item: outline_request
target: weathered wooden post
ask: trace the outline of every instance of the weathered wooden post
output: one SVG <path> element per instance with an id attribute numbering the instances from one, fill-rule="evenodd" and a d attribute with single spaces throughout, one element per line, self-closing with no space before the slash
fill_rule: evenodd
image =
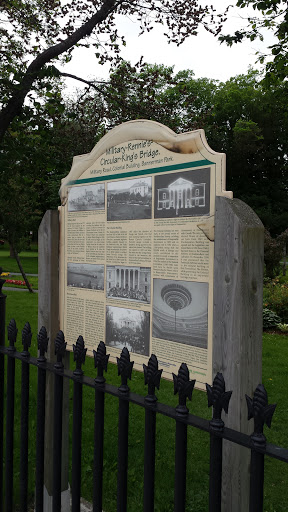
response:
<path id="1" fill-rule="evenodd" d="M 54 340 L 59 329 L 59 215 L 57 210 L 48 210 L 43 218 L 38 232 L 39 265 L 38 269 L 39 279 L 38 290 L 39 288 L 38 307 L 38 332 L 42 326 L 46 326 L 47 334 L 49 339 L 47 356 L 47 360 L 51 362 L 56 361 L 55 354 Z M 44 496 L 44 512 L 52 512 L 53 469 L 53 406 L 54 384 L 54 376 L 47 371 L 46 384 L 45 440 L 45 447 Z M 67 434 L 62 440 L 62 461 L 61 502 L 63 511 L 69 510 L 70 506 L 70 495 L 68 479 L 69 466 L 69 437 Z M 64 381 L 63 398 L 63 432 L 69 432 L 69 383 Z M 69 368 L 69 352 L 65 356 L 65 367 Z"/>
<path id="2" fill-rule="evenodd" d="M 239 200 L 216 196 L 215 221 L 214 289 L 213 340 L 213 375 L 222 371 L 228 389 L 233 391 L 229 406 L 229 413 L 224 420 L 226 426 L 245 433 L 252 433 L 253 427 L 247 420 L 247 409 L 245 394 L 252 396 L 257 385 L 262 382 L 262 309 L 264 246 L 264 229 L 262 223 L 250 207 Z M 223 444 L 222 512 L 246 512 L 249 508 L 249 473 L 250 455 L 249 451 L 226 441 Z"/>

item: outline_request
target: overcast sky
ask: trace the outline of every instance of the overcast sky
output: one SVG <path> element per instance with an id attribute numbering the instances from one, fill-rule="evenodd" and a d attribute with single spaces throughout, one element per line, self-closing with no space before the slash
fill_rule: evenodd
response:
<path id="1" fill-rule="evenodd" d="M 158 26 L 150 32 L 139 37 L 139 25 L 131 18 L 119 17 L 118 27 L 120 34 L 125 35 L 127 46 L 123 48 L 122 57 L 134 64 L 143 56 L 145 61 L 151 64 L 164 64 L 168 66 L 174 66 L 176 72 L 185 69 L 193 70 L 196 78 L 206 77 L 224 81 L 235 75 L 248 72 L 249 65 L 255 68 L 256 58 L 254 53 L 258 50 L 265 51 L 266 47 L 273 43 L 273 36 L 268 31 L 264 34 L 265 38 L 265 44 L 257 41 L 253 42 L 245 42 L 235 45 L 231 48 L 219 43 L 215 37 L 200 27 L 198 36 L 192 36 L 178 47 L 173 44 L 169 44 Z M 98 79 L 107 79 L 109 75 L 109 65 L 100 67 L 92 49 L 75 49 L 73 60 L 65 66 L 65 71 L 87 79 L 94 77 Z M 246 18 L 256 13 L 252 10 L 234 8 L 229 11 L 229 16 L 222 33 L 232 33 L 236 30 L 246 25 Z M 228 2 L 224 0 L 214 0 L 213 5 L 218 12 L 223 10 Z M 81 86 L 80 82 L 70 79 L 65 79 L 69 91 Z"/>

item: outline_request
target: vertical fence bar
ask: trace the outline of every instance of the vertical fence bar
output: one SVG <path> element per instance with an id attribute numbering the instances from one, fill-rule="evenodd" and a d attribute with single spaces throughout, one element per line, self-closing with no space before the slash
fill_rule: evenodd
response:
<path id="1" fill-rule="evenodd" d="M 6 426 L 6 455 L 5 464 L 6 468 L 5 487 L 5 508 L 6 512 L 12 512 L 13 508 L 13 458 L 14 436 L 14 402 L 15 380 L 15 359 L 11 357 L 8 357 L 7 366 L 7 403 Z"/>
<path id="2" fill-rule="evenodd" d="M 73 345 L 74 359 L 76 362 L 76 368 L 73 373 L 77 380 L 74 380 L 73 407 L 73 426 L 72 449 L 72 512 L 80 512 L 81 484 L 81 449 L 82 427 L 82 397 L 83 391 L 82 378 L 83 372 L 81 368 L 82 363 L 84 363 L 87 349 L 84 348 L 84 341 L 82 336 L 79 336 L 75 345 Z"/>
<path id="3" fill-rule="evenodd" d="M 104 371 L 107 371 L 107 366 L 109 357 L 106 353 L 106 347 L 102 340 L 98 346 L 97 351 L 93 351 L 94 357 L 94 364 L 97 369 L 97 376 L 95 379 L 95 402 L 94 431 L 94 460 L 93 503 L 93 512 L 102 512 L 102 499 L 103 477 L 103 456 L 104 434 L 104 413 L 105 393 L 99 389 L 103 388 L 105 383 L 105 379 L 103 375 Z"/>
<path id="4" fill-rule="evenodd" d="M 62 416 L 63 394 L 63 379 L 62 375 L 55 374 L 54 387 L 54 426 L 53 430 L 54 432 L 53 455 L 53 512 L 61 512 L 61 463 L 62 459 L 61 455 L 62 439 Z"/>
<path id="5" fill-rule="evenodd" d="M 209 484 L 209 512 L 221 512 L 221 495 L 222 473 L 222 438 L 218 437 L 211 433 L 210 436 L 210 461 Z"/>
<path id="6" fill-rule="evenodd" d="M 95 406 L 94 429 L 94 471 L 93 494 L 93 512 L 102 512 L 102 498 L 103 476 L 103 455 L 104 433 L 104 401 L 105 397 L 104 393 L 95 389 Z"/>
<path id="7" fill-rule="evenodd" d="M 143 499 L 144 509 L 143 507 L 144 512 L 153 512 L 154 508 L 154 492 L 155 470 L 155 449 L 156 427 L 156 415 L 155 411 L 146 409 L 145 412 L 145 438 L 144 461 L 144 495 Z"/>
<path id="8" fill-rule="evenodd" d="M 185 512 L 186 488 L 186 475 L 187 453 L 187 425 L 176 420 L 176 431 L 175 454 L 175 493 L 174 498 L 175 512 Z"/>
<path id="9" fill-rule="evenodd" d="M 4 454 L 3 445 L 4 423 L 4 355 L 0 353 L 0 510 L 4 509 L 3 508 L 3 468 Z M 5 346 L 5 330 L 6 308 L 6 295 L 2 293 L 2 287 L 5 282 L 5 279 L 0 279 L 0 346 Z M 0 277 L 2 272 L 2 268 L 0 266 Z"/>
<path id="10" fill-rule="evenodd" d="M 35 482 L 36 486 L 35 507 L 35 512 L 41 512 L 43 509 L 43 497 L 44 475 L 44 448 L 45 426 L 45 402 L 46 380 L 46 370 L 39 367 L 38 370 L 38 378 L 37 401 L 37 426 L 36 449 L 36 469 Z"/>
<path id="11" fill-rule="evenodd" d="M 250 476 L 250 486 L 249 509 L 250 512 L 262 512 L 263 508 L 264 476 L 264 453 L 256 452 L 254 448 L 260 448 L 265 449 L 266 443 L 266 438 L 263 432 L 265 422 L 270 429 L 272 418 L 277 404 L 268 405 L 268 397 L 265 387 L 260 383 L 256 388 L 254 394 L 253 399 L 246 395 L 246 399 L 248 410 L 248 420 L 254 417 L 254 432 L 250 437 L 252 446 L 251 453 Z"/>
<path id="12" fill-rule="evenodd" d="M 37 398 L 37 421 L 36 444 L 36 462 L 35 485 L 35 512 L 43 512 L 43 499 L 44 477 L 44 450 L 45 428 L 45 412 L 46 414 L 45 405 L 46 383 L 46 370 L 40 366 L 45 365 L 46 359 L 44 355 L 47 350 L 48 344 L 48 340 L 46 328 L 42 326 L 37 337 L 38 343 L 38 348 L 40 352 L 38 359 L 38 375 Z"/>
<path id="13" fill-rule="evenodd" d="M 221 512 L 222 468 L 222 455 L 223 445 L 222 438 L 214 435 L 223 431 L 224 427 L 224 423 L 221 417 L 222 409 L 224 409 L 227 414 L 232 391 L 225 392 L 225 382 L 222 373 L 218 372 L 214 378 L 212 387 L 208 384 L 206 384 L 208 403 L 208 407 L 213 406 L 213 417 L 210 423 L 210 466 L 209 489 L 209 512 Z"/>
<path id="14" fill-rule="evenodd" d="M 7 367 L 7 394 L 6 405 L 7 409 L 6 418 L 6 447 L 5 470 L 5 512 L 13 512 L 13 458 L 14 436 L 14 412 L 15 390 L 15 359 L 8 356 L 16 350 L 14 346 L 17 335 L 17 330 L 15 320 L 11 320 L 8 326 L 8 339 L 9 341 Z"/>
<path id="15" fill-rule="evenodd" d="M 117 512 L 126 512 L 127 508 L 127 479 L 128 457 L 128 437 L 129 415 L 129 402 L 119 397 L 119 409 L 118 432 L 118 463 L 117 486 Z M 127 384 L 127 378 L 131 379 L 132 370 L 134 362 L 130 362 L 130 356 L 126 347 L 124 347 L 119 358 L 117 358 L 118 371 L 118 375 L 121 375 L 121 385 L 118 389 L 122 396 L 129 395 L 129 388 Z"/>
<path id="16" fill-rule="evenodd" d="M 123 399 L 119 399 L 119 412 L 118 435 L 118 464 L 117 487 L 117 512 L 126 512 L 127 508 L 127 480 L 128 458 L 128 437 L 129 415 L 129 402 Z"/>
<path id="17" fill-rule="evenodd" d="M 62 374 L 64 366 L 62 360 L 65 353 L 66 347 L 64 336 L 62 331 L 59 331 L 55 340 L 55 352 L 57 356 L 57 361 L 54 366 L 60 372 L 54 375 L 54 414 L 53 437 L 53 498 L 52 500 L 53 512 L 61 512 L 61 480 L 62 458 L 62 420 L 63 398 L 63 376 Z"/>
<path id="18" fill-rule="evenodd" d="M 32 334 L 31 331 L 30 324 L 26 323 L 22 332 L 22 341 L 24 350 L 22 351 L 21 376 L 21 421 L 20 444 L 20 502 L 21 512 L 27 512 L 28 502 L 27 503 L 28 491 L 28 434 L 29 412 L 29 372 L 30 374 L 29 359 L 30 355 L 28 349 L 30 347 Z"/>
<path id="19" fill-rule="evenodd" d="M 264 455 L 251 449 L 251 455 L 250 478 L 250 493 L 249 512 L 263 512 L 263 501 L 264 479 Z"/>
<path id="20" fill-rule="evenodd" d="M 154 508 L 154 494 L 155 472 L 155 449 L 156 427 L 156 413 L 153 409 L 157 401 L 157 398 L 155 394 L 155 386 L 159 389 L 162 370 L 158 370 L 158 361 L 156 356 L 153 353 L 148 361 L 148 365 L 143 364 L 145 385 L 148 384 L 148 394 L 145 398 L 145 401 L 151 408 L 145 410 L 145 439 L 144 462 L 144 494 L 143 498 L 144 512 L 153 512 Z"/>
<path id="21" fill-rule="evenodd" d="M 82 383 L 74 381 L 73 404 L 73 426 L 72 449 L 72 512 L 80 512 L 81 484 L 81 444 L 82 422 Z"/>
<path id="22" fill-rule="evenodd" d="M 174 388 L 174 394 L 179 393 L 179 405 L 175 408 L 180 421 L 176 420 L 175 458 L 175 479 L 174 502 L 174 512 L 185 512 L 186 490 L 186 476 L 187 454 L 187 425 L 185 421 L 189 411 L 186 405 L 186 399 L 192 400 L 192 394 L 196 380 L 189 381 L 189 371 L 186 364 L 182 362 L 177 375 L 173 374 Z"/>
<path id="23" fill-rule="evenodd" d="M 63 379 L 62 375 L 55 374 L 54 387 L 54 423 L 53 430 L 54 434 L 53 441 L 53 496 L 53 512 L 61 512 L 61 465 L 62 459 L 61 455 L 62 439 L 62 416 L 63 394 Z"/>

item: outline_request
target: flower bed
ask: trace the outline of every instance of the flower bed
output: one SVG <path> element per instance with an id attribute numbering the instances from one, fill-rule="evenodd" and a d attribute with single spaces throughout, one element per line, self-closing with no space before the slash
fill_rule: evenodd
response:
<path id="1" fill-rule="evenodd" d="M 7 279 L 6 282 L 8 284 L 23 286 L 27 286 L 26 285 L 25 281 L 11 279 Z"/>

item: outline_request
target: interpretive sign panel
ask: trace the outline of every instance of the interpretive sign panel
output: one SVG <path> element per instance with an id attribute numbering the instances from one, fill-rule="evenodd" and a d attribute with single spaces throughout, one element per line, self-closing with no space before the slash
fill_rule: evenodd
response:
<path id="1" fill-rule="evenodd" d="M 78 334 L 82 334 L 90 355 L 104 339 L 111 360 L 115 360 L 125 346 L 131 351 L 135 369 L 141 369 L 152 353 L 156 354 L 165 377 L 171 378 L 184 360 L 199 388 L 212 379 L 213 272 L 214 258 L 214 219 L 216 195 L 232 197 L 231 193 L 225 191 L 225 155 L 212 151 L 207 144 L 203 130 L 178 135 L 162 125 L 151 121 L 133 121 L 117 127 L 101 139 L 90 154 L 75 157 L 69 174 L 62 183 L 60 215 L 61 229 L 60 258 L 60 321 L 69 348 L 76 342 Z"/>

